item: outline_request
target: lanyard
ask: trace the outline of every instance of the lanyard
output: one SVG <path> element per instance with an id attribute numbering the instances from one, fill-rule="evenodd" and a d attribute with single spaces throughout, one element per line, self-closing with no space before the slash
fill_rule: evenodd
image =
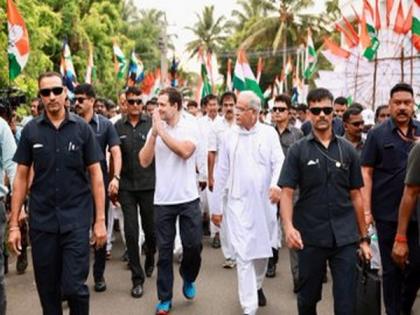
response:
<path id="1" fill-rule="evenodd" d="M 337 168 L 340 168 L 344 166 L 342 151 L 340 143 L 338 139 L 337 138 L 337 142 L 339 151 L 340 160 L 337 160 L 331 157 L 325 152 L 315 143 L 314 144 L 317 150 L 326 158 L 330 161 L 334 163 Z"/>

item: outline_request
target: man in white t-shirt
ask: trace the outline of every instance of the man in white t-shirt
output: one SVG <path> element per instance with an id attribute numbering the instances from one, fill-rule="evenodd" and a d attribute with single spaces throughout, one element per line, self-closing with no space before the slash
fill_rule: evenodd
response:
<path id="1" fill-rule="evenodd" d="M 201 214 L 199 206 L 199 194 L 196 181 L 196 155 L 199 140 L 198 138 L 199 132 L 197 123 L 193 120 L 187 119 L 181 114 L 182 106 L 182 96 L 175 88 L 166 88 L 161 91 L 158 98 L 158 107 L 153 114 L 153 124 L 145 145 L 138 154 L 141 166 L 146 168 L 155 158 L 156 176 L 156 183 L 154 200 L 155 208 L 155 228 L 157 244 L 159 252 L 157 286 L 159 302 L 156 307 L 156 315 L 168 315 L 172 305 L 173 273 L 173 249 L 176 230 L 176 221 L 179 216 L 180 231 L 183 249 L 183 257 L 180 268 L 180 273 L 183 279 L 183 294 L 188 299 L 193 299 L 196 294 L 195 282 L 201 266 L 202 234 Z"/>

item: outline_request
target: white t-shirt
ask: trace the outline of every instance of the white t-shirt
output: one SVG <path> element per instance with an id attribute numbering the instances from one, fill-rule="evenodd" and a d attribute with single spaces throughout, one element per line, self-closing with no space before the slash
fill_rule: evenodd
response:
<path id="1" fill-rule="evenodd" d="M 190 141 L 197 147 L 194 152 L 186 161 L 173 152 L 169 148 L 158 135 L 156 140 L 155 153 L 156 183 L 154 199 L 154 204 L 159 205 L 174 205 L 189 202 L 199 198 L 199 194 L 196 181 L 196 156 L 198 141 L 198 137 L 200 133 L 197 124 L 194 120 L 185 118 L 181 115 L 177 124 L 173 127 L 165 125 L 165 129 L 170 136 L 178 140 L 186 141 Z M 149 136 L 152 134 L 150 130 Z"/>

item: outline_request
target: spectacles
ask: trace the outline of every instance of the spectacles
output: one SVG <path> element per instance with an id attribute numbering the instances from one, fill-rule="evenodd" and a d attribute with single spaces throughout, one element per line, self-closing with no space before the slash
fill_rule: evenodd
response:
<path id="1" fill-rule="evenodd" d="M 52 87 L 54 88 L 49 88 L 41 89 L 39 92 L 41 96 L 45 97 L 49 97 L 51 95 L 51 91 L 55 96 L 61 95 L 64 89 L 63 87 Z"/>
<path id="2" fill-rule="evenodd" d="M 142 104 L 142 100 L 140 99 L 127 99 L 127 103 L 130 105 L 134 105 L 135 104 L 140 105 Z"/>
<path id="3" fill-rule="evenodd" d="M 364 121 L 357 121 L 349 123 L 355 127 L 359 127 L 364 125 Z"/>
<path id="4" fill-rule="evenodd" d="M 84 97 L 78 97 L 74 100 L 78 101 L 76 102 L 80 104 L 82 103 L 87 99 Z"/>
<path id="5" fill-rule="evenodd" d="M 271 112 L 277 112 L 282 113 L 288 110 L 288 108 L 284 107 L 273 107 L 271 110 Z"/>
<path id="6" fill-rule="evenodd" d="M 316 116 L 320 115 L 321 111 L 324 112 L 325 115 L 330 115 L 333 111 L 333 107 L 311 107 L 309 109 L 312 114 Z"/>

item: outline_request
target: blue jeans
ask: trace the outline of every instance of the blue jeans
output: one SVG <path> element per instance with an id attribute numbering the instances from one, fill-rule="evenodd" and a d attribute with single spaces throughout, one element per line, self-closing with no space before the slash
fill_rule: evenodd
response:
<path id="1" fill-rule="evenodd" d="M 5 206 L 3 201 L 0 201 L 0 314 L 6 314 L 6 300 L 5 289 L 4 268 L 4 241 L 6 222 L 6 215 Z"/>

